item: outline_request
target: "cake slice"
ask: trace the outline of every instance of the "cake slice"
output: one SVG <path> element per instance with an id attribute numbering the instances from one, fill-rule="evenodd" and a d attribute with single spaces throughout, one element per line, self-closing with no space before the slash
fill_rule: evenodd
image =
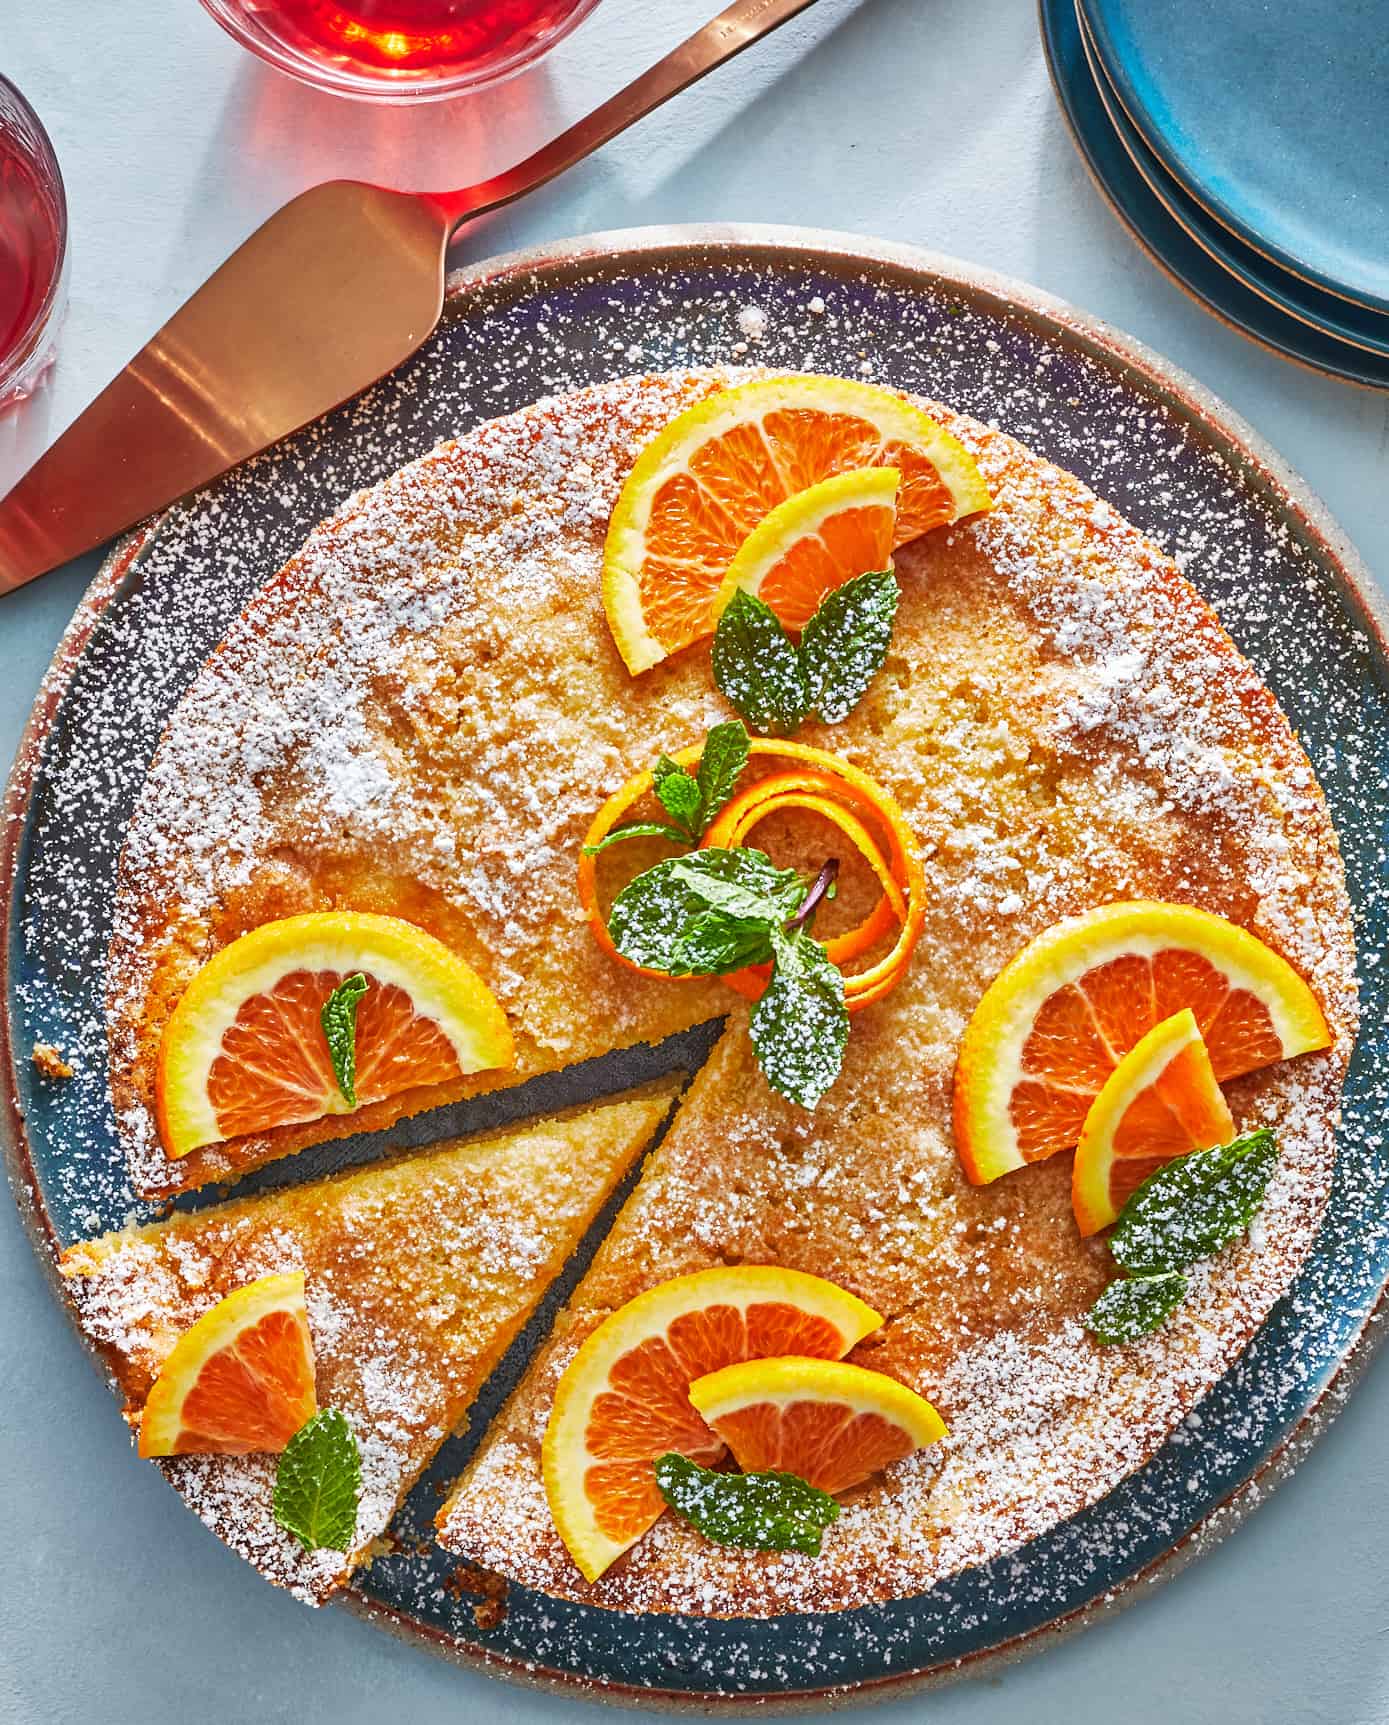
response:
<path id="1" fill-rule="evenodd" d="M 362 1460 L 362 1487 L 351 1550 L 307 1552 L 273 1517 L 276 1455 L 183 1454 L 158 1463 L 202 1521 L 272 1582 L 319 1604 L 369 1556 L 402 1499 L 449 1435 L 616 1185 L 653 1135 L 675 1092 L 673 1080 L 619 1102 L 482 1139 L 465 1140 L 291 1189 L 254 1196 L 71 1246 L 59 1261 L 85 1331 L 102 1349 L 127 1400 L 132 1425 L 178 1336 L 228 1293 L 272 1272 L 303 1271 L 319 1407 L 339 1409 L 354 1428 Z"/>

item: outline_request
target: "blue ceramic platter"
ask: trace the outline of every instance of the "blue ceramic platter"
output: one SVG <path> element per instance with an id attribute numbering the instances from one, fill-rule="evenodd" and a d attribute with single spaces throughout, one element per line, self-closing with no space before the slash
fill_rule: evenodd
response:
<path id="1" fill-rule="evenodd" d="M 1075 0 L 1086 57 L 1107 116 L 1135 167 L 1161 204 L 1198 244 L 1240 282 L 1281 310 L 1339 340 L 1389 358 L 1389 316 L 1323 291 L 1307 280 L 1289 273 L 1238 239 L 1174 180 L 1131 122 L 1105 72 L 1087 28 L 1081 0 Z"/>
<path id="2" fill-rule="evenodd" d="M 0 1115 L 16 1197 L 46 1266 L 54 1245 L 119 1224 L 141 1209 L 125 1182 L 102 1066 L 102 992 L 113 878 L 124 829 L 163 719 L 249 594 L 343 497 L 449 436 L 555 389 L 630 372 L 740 358 L 739 309 L 762 307 L 767 329 L 753 356 L 768 365 L 863 374 L 933 395 L 1008 429 L 1079 475 L 1177 554 L 1294 717 L 1326 789 L 1341 837 L 1364 950 L 1385 951 L 1389 914 L 1380 873 L 1389 824 L 1389 667 L 1372 587 L 1349 545 L 1292 473 L 1222 406 L 1133 342 L 1032 290 L 917 251 L 779 228 L 644 230 L 518 255 L 457 278 L 443 324 L 415 358 L 365 396 L 173 510 L 123 549 L 89 593 L 60 649 L 12 778 L 1 844 Z M 348 1604 L 372 1621 L 503 1676 L 673 1707 L 806 1706 L 845 1694 L 937 1681 L 1034 1648 L 1134 1596 L 1233 1525 L 1315 1437 L 1369 1353 L 1367 1322 L 1389 1273 L 1385 1172 L 1374 1150 L 1389 1101 L 1389 964 L 1366 968 L 1364 1031 L 1350 1076 L 1340 1160 L 1326 1224 L 1298 1285 L 1188 1425 L 1143 1469 L 1097 1506 L 1023 1549 L 915 1598 L 841 1614 L 727 1622 L 605 1613 L 511 1588 L 502 1622 L 480 1630 L 469 1599 L 448 1587 L 452 1562 L 427 1541 L 440 1483 L 457 1473 L 476 1435 L 455 1438 L 397 1520 L 398 1550 L 362 1573 Z M 616 1055 L 514 1092 L 423 1115 L 380 1135 L 320 1147 L 253 1175 L 241 1189 L 298 1181 L 332 1168 L 599 1094 L 698 1059 L 709 1034 L 696 1032 L 672 1047 Z M 595 1241 L 590 1240 L 554 1297 L 499 1368 L 469 1428 L 480 1432 Z M 42 1084 L 25 1056 L 36 1039 L 87 1053 L 69 1084 Z"/>
<path id="3" fill-rule="evenodd" d="M 1080 0 L 1103 66 L 1135 127 L 1185 190 L 1248 245 L 1328 291 L 1389 312 L 1389 23 L 1382 0 L 1217 0 Z"/>
<path id="4" fill-rule="evenodd" d="M 1074 0 L 1038 0 L 1044 46 L 1057 96 L 1077 145 L 1098 186 L 1139 243 L 1179 286 L 1227 323 L 1280 354 L 1341 378 L 1379 388 L 1389 388 L 1389 357 L 1342 340 L 1306 319 L 1309 303 L 1299 294 L 1297 316 L 1267 293 L 1267 281 L 1257 289 L 1232 273 L 1218 253 L 1184 224 L 1194 204 L 1158 163 L 1130 125 L 1124 139 L 1114 130 L 1123 113 L 1117 107 L 1113 122 L 1086 56 L 1086 47 Z M 1250 251 L 1227 235 L 1223 247 L 1236 247 L 1248 266 Z M 1207 226 L 1201 230 L 1208 241 L 1215 223 L 1196 205 Z M 1345 303 L 1342 318 L 1370 316 Z M 1138 162 L 1151 163 L 1156 180 L 1151 184 Z M 1276 281 L 1277 270 L 1265 263 L 1260 275 Z M 1286 279 L 1281 285 L 1285 294 L 1298 285 Z M 1166 202 L 1153 188 L 1160 184 L 1168 195 Z"/>

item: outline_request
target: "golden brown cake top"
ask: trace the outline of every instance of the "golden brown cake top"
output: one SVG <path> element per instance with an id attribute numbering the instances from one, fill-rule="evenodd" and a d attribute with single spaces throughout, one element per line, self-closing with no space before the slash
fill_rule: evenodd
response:
<path id="1" fill-rule="evenodd" d="M 518 1579 L 608 1605 L 690 1611 L 816 1609 L 914 1592 L 964 1564 L 999 1554 L 1096 1499 L 1152 1452 L 1242 1347 L 1309 1249 L 1330 1181 L 1336 1107 L 1354 1028 L 1353 944 L 1336 842 L 1312 771 L 1268 691 L 1170 560 L 1080 484 L 996 430 L 941 414 L 981 461 L 997 510 L 900 552 L 901 601 L 892 653 L 866 699 L 844 724 L 801 734 L 863 766 L 899 800 L 926 853 L 928 921 L 906 982 L 855 1020 L 844 1075 L 814 1115 L 799 1114 L 767 1093 L 735 1025 L 558 1328 L 449 1507 L 448 1543 Z M 727 1008 L 721 984 L 638 979 L 610 964 L 586 933 L 573 889 L 576 851 L 596 806 L 631 773 L 726 716 L 699 647 L 635 681 L 622 668 L 605 629 L 598 583 L 603 528 L 616 488 L 650 429 L 720 379 L 711 375 L 602 385 L 479 429 L 351 502 L 246 612 L 174 716 L 129 837 L 113 949 L 113 1084 L 138 1181 L 158 1193 L 291 1150 L 305 1135 L 239 1144 L 171 1167 L 152 1136 L 147 1090 L 161 1016 L 208 952 L 265 918 L 336 904 L 408 915 L 456 945 L 496 991 L 517 1035 L 519 1076 L 673 1030 Z M 1289 959 L 1319 995 L 1335 1046 L 1230 1087 L 1237 1122 L 1276 1124 L 1284 1156 L 1255 1236 L 1194 1276 L 1194 1296 L 1167 1330 L 1136 1347 L 1102 1354 L 1076 1321 L 1108 1273 L 1102 1247 L 1076 1239 L 1057 1162 L 973 1190 L 960 1175 L 948 1126 L 950 1075 L 965 1022 L 988 982 L 1025 941 L 1064 914 L 1137 895 L 1196 903 L 1248 927 Z M 943 1408 L 954 1434 L 855 1497 L 816 1560 L 731 1554 L 666 1520 L 593 1589 L 582 1584 L 549 1525 L 536 1458 L 555 1378 L 576 1342 L 606 1311 L 663 1277 L 718 1260 L 786 1263 L 838 1279 L 889 1315 L 872 1355 Z M 422 1103 L 410 1096 L 352 1118 L 353 1130 Z"/>

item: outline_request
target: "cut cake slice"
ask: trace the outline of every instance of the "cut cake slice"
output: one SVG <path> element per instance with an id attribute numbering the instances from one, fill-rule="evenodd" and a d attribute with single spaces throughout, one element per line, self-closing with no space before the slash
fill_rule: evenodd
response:
<path id="1" fill-rule="evenodd" d="M 170 1481 L 207 1525 L 271 1581 L 316 1604 L 343 1585 L 385 1532 L 398 1505 L 447 1437 L 670 1106 L 676 1083 L 669 1081 L 625 1100 L 483 1139 L 468 1139 L 291 1189 L 255 1196 L 73 1245 L 60 1260 L 84 1331 L 99 1345 L 127 1399 L 127 1417 L 133 1425 L 170 1348 L 195 1320 L 231 1291 L 269 1273 L 303 1269 L 320 1407 L 340 1409 L 356 1432 L 362 1459 L 362 1491 L 351 1551 L 307 1551 L 275 1522 L 272 1506 L 277 1456 L 185 1455 L 159 1462 Z"/>

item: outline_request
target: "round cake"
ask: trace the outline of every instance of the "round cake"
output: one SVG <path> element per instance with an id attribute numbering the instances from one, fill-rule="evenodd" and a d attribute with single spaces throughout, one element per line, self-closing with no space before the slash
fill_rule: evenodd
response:
<path id="1" fill-rule="evenodd" d="M 856 1014 L 841 1076 L 812 1112 L 772 1092 L 749 1048 L 745 1006 L 716 978 L 672 980 L 622 970 L 592 937 L 574 885 L 577 856 L 597 807 L 632 775 L 729 717 L 701 644 L 630 677 L 610 637 L 600 588 L 607 517 L 639 451 L 656 430 L 739 374 L 706 372 L 625 380 L 544 401 L 448 444 L 348 502 L 246 608 L 172 716 L 126 839 L 109 973 L 112 1090 L 137 1189 L 156 1198 L 232 1177 L 305 1144 L 728 1016 L 729 1026 L 553 1330 L 440 1513 L 440 1542 L 472 1563 L 548 1592 L 619 1609 L 735 1616 L 840 1609 L 921 1592 L 949 1573 L 1009 1551 L 1102 1496 L 1169 1437 L 1261 1324 L 1311 1246 L 1332 1177 L 1337 1107 L 1356 1025 L 1352 927 L 1336 839 L 1310 765 L 1271 695 L 1171 560 L 1077 481 L 997 430 L 923 403 L 976 457 L 995 507 L 899 549 L 896 629 L 884 667 L 848 718 L 798 734 L 871 774 L 899 803 L 923 854 L 925 921 L 908 973 L 894 991 Z M 1027 942 L 1060 919 L 1118 899 L 1191 903 L 1247 929 L 1290 962 L 1311 987 L 1332 1031 L 1331 1047 L 1236 1079 L 1226 1091 L 1237 1128 L 1274 1127 L 1281 1152 L 1265 1204 L 1248 1236 L 1191 1272 L 1191 1294 L 1163 1329 L 1126 1348 L 1101 1348 L 1080 1322 L 1114 1270 L 1103 1241 L 1076 1236 L 1066 1155 L 977 1187 L 961 1171 L 952 1130 L 952 1077 L 964 1029 L 989 984 Z M 950 1434 L 849 1494 L 818 1555 L 731 1549 L 668 1515 L 595 1583 L 584 1581 L 550 1520 L 540 1445 L 559 1376 L 586 1335 L 631 1297 L 682 1272 L 769 1263 L 827 1278 L 872 1305 L 886 1320 L 851 1356 L 920 1391 L 943 1415 Z M 154 1121 L 157 1055 L 164 1022 L 202 964 L 240 935 L 280 917 L 345 908 L 407 918 L 467 960 L 501 1003 L 515 1039 L 515 1066 L 403 1093 L 346 1113 L 168 1157 Z"/>

